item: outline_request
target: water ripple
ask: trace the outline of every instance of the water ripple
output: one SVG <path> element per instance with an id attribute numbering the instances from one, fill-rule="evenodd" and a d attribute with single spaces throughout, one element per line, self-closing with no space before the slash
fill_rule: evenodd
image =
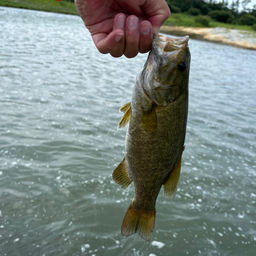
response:
<path id="1" fill-rule="evenodd" d="M 136 75 L 142 69 L 147 55 L 140 55 L 135 59 L 115 58 L 98 53 L 80 18 L 73 16 L 8 8 L 3 8 L 0 17 L 0 95 L 0 252 L 4 255 L 168 255 L 245 255 L 254 255 L 256 236 L 255 208 L 256 204 L 256 159 L 255 72 L 256 52 L 206 42 L 190 41 L 192 56 L 190 84 L 189 120 L 180 182 L 176 198 L 171 201 L 165 199 L 161 190 L 157 203 L 157 214 L 155 230 L 152 235 L 152 243 L 145 243 L 137 235 L 125 239 L 120 236 L 120 224 L 133 195 L 133 185 L 124 191 L 112 181 L 111 174 L 124 155 L 125 130 L 117 131 L 116 127 L 121 117 L 120 106 L 129 101 Z"/>

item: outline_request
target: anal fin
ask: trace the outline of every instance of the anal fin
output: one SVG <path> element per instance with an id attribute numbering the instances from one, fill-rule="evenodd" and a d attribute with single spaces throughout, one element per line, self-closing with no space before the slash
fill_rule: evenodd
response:
<path id="1" fill-rule="evenodd" d="M 181 164 L 181 157 L 180 157 L 176 164 L 174 169 L 170 175 L 168 179 L 163 186 L 164 188 L 164 194 L 167 199 L 173 199 L 175 196 L 178 186 L 180 174 Z"/>
<path id="2" fill-rule="evenodd" d="M 128 170 L 127 166 L 125 162 L 125 157 L 122 161 L 113 172 L 112 175 L 113 180 L 118 184 L 121 185 L 123 189 L 127 188 L 132 182 L 131 178 L 129 176 Z"/>

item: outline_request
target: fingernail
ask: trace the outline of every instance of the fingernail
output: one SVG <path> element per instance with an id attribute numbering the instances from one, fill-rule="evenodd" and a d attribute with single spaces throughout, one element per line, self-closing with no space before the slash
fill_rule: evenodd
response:
<path id="1" fill-rule="evenodd" d="M 122 39 L 123 35 L 123 33 L 118 33 L 115 37 L 115 41 L 118 42 Z"/>
<path id="2" fill-rule="evenodd" d="M 142 26 L 141 29 L 141 33 L 144 35 L 148 35 L 150 32 L 150 27 L 148 26 Z"/>
<path id="3" fill-rule="evenodd" d="M 132 17 L 130 17 L 128 21 L 128 25 L 131 30 L 135 30 L 138 26 L 138 18 L 134 16 Z"/>
<path id="4" fill-rule="evenodd" d="M 158 35 L 160 28 L 161 27 L 153 27 L 153 33 L 154 35 Z"/>
<path id="5" fill-rule="evenodd" d="M 126 16 L 125 18 L 125 15 L 120 15 L 118 16 L 116 21 L 119 28 L 124 28 L 125 20 Z"/>

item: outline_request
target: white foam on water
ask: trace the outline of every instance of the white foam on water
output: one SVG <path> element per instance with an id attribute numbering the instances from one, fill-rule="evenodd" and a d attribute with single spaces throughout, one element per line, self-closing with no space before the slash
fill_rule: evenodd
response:
<path id="1" fill-rule="evenodd" d="M 207 239 L 208 243 L 211 244 L 215 249 L 216 247 L 216 243 L 212 240 L 208 238 Z"/>
<path id="2" fill-rule="evenodd" d="M 81 251 L 82 253 L 85 252 L 86 249 L 90 248 L 90 244 L 85 244 L 81 246 Z"/>
<path id="3" fill-rule="evenodd" d="M 163 248 L 165 244 L 161 242 L 156 241 L 152 241 L 151 245 L 154 246 L 158 247 L 159 249 Z"/>

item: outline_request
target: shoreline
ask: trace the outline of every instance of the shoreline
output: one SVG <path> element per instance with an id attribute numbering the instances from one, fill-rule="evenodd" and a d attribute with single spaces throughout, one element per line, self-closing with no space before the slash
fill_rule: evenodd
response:
<path id="1" fill-rule="evenodd" d="M 161 32 L 178 36 L 182 36 L 189 35 L 189 37 L 194 39 L 219 43 L 250 50 L 256 50 L 256 32 L 252 32 L 234 29 L 230 29 L 218 27 L 214 28 L 204 28 L 190 27 L 168 26 L 163 26 L 160 28 L 160 32 Z"/>
<path id="2" fill-rule="evenodd" d="M 223 44 L 250 50 L 256 50 L 256 32 L 234 29 L 230 29 L 223 27 L 210 28 L 188 27 L 178 26 L 162 25 L 159 31 L 171 35 L 182 36 L 189 35 L 190 38 L 200 40 Z M 72 4 L 73 9 L 72 13 L 67 5 L 72 3 L 65 2 L 64 10 L 60 11 L 56 12 L 56 10 L 50 10 L 45 7 L 40 9 L 37 4 L 37 6 L 7 6 L 1 5 L 0 7 L 7 8 L 13 8 L 33 10 L 51 12 L 56 13 L 65 14 L 78 15 L 78 13 L 75 13 L 76 10 Z M 54 4 L 61 3 L 54 1 Z"/>

